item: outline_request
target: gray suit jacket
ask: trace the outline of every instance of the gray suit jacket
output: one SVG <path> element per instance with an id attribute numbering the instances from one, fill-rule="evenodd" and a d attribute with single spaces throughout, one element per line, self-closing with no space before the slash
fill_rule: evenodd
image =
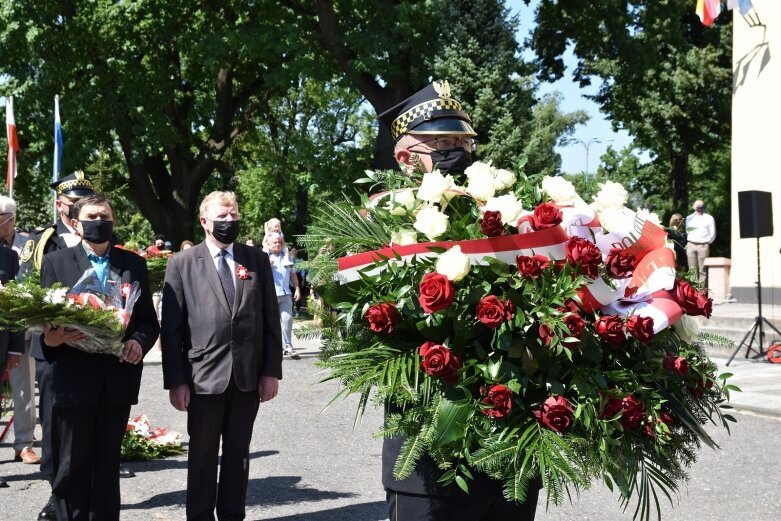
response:
<path id="1" fill-rule="evenodd" d="M 187 383 L 196 394 L 218 394 L 225 391 L 232 375 L 238 388 L 244 391 L 256 390 L 261 376 L 282 377 L 281 368 L 282 357 L 280 317 L 269 259 L 267 255 L 256 248 L 234 243 L 234 262 L 247 268 L 249 277 L 245 279 L 236 278 L 235 300 L 232 313 L 225 297 L 214 262 L 205 243 L 201 243 L 194 247 L 177 253 L 168 260 L 164 285 L 161 324 L 164 387 L 168 389 Z"/>

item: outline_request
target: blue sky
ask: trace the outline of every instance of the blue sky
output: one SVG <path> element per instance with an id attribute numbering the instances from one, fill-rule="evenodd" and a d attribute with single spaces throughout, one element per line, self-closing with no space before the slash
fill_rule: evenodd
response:
<path id="1" fill-rule="evenodd" d="M 564 111 L 585 110 L 590 116 L 589 121 L 576 129 L 573 137 L 587 144 L 591 142 L 588 148 L 589 173 L 595 172 L 601 156 L 609 146 L 620 150 L 631 142 L 631 136 L 625 131 L 614 132 L 608 120 L 599 111 L 598 105 L 583 96 L 597 92 L 598 80 L 590 88 L 582 89 L 571 79 L 572 67 L 575 62 L 572 53 L 568 52 L 564 58 L 567 69 L 565 76 L 555 83 L 545 83 L 541 85 L 540 95 L 554 91 L 560 92 L 563 97 L 560 109 Z M 568 146 L 556 148 L 562 158 L 562 173 L 582 173 L 586 168 L 586 146 L 580 142 Z M 528 37 L 534 26 L 534 14 L 538 1 L 534 0 L 527 7 L 522 0 L 505 0 L 513 15 L 519 14 L 520 26 L 517 37 L 522 42 Z M 523 56 L 529 60 L 535 56 L 530 50 Z M 601 141 L 595 143 L 594 139 Z"/>

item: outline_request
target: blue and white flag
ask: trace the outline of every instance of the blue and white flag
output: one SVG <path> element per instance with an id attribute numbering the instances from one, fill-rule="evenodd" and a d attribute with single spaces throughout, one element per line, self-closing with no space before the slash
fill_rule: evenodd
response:
<path id="1" fill-rule="evenodd" d="M 727 8 L 731 10 L 735 8 L 735 7 L 739 7 L 740 12 L 743 17 L 751 10 L 753 6 L 750 0 L 728 0 L 727 4 Z"/>
<path id="2" fill-rule="evenodd" d="M 52 182 L 56 182 L 60 178 L 63 146 L 63 140 L 61 123 L 59 111 L 59 97 L 55 95 L 54 127 L 54 150 L 52 176 Z"/>

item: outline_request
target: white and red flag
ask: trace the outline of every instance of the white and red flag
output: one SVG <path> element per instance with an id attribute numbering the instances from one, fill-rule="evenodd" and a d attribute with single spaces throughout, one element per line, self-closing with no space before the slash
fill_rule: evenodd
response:
<path id="1" fill-rule="evenodd" d="M 6 186 L 9 192 L 9 196 L 13 197 L 13 185 L 17 172 L 16 153 L 19 149 L 17 134 L 13 110 L 13 98 L 9 96 L 6 100 L 6 117 L 7 129 L 8 151 L 8 166 Z"/>

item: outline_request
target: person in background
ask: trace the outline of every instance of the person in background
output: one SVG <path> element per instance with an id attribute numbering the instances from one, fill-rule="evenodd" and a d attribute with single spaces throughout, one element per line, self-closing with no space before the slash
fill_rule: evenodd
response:
<path id="1" fill-rule="evenodd" d="M 185 240 L 180 244 L 179 251 L 183 251 L 188 249 L 194 246 L 193 242 L 189 240 Z"/>
<path id="2" fill-rule="evenodd" d="M 685 230 L 687 237 L 686 251 L 689 270 L 695 270 L 695 273 L 700 283 L 705 284 L 707 275 L 704 267 L 705 259 L 709 256 L 710 250 L 710 246 L 714 241 L 716 237 L 716 227 L 714 218 L 709 214 L 705 213 L 703 200 L 697 199 L 693 206 L 694 212 L 686 217 L 685 224 Z"/>
<path id="3" fill-rule="evenodd" d="M 154 235 L 154 244 L 150 246 L 146 249 L 148 254 L 156 255 L 165 249 L 165 236 L 161 234 Z"/>
<path id="4" fill-rule="evenodd" d="M 293 316 L 296 317 L 300 316 L 302 306 L 306 304 L 307 287 L 306 282 L 306 270 L 300 269 L 299 265 L 298 248 L 294 245 L 289 248 L 288 253 L 289 258 L 293 263 L 295 275 L 300 289 L 300 293 L 302 297 L 295 301 L 293 305 Z"/>
<path id="5" fill-rule="evenodd" d="M 35 372 L 36 368 L 35 359 L 31 357 L 30 340 L 30 334 L 24 334 L 24 351 L 21 356 L 19 364 L 9 370 L 9 380 L 12 390 L 13 404 L 13 419 L 15 460 L 28 464 L 40 464 L 40 457 L 34 450 L 34 433 L 37 417 L 35 405 Z M 0 196 L 0 246 L 10 248 L 20 256 L 29 239 L 29 235 L 16 229 L 16 213 L 17 207 L 14 200 L 5 196 Z"/>
<path id="6" fill-rule="evenodd" d="M 280 322 L 282 334 L 282 349 L 283 355 L 289 356 L 294 359 L 300 358 L 293 348 L 292 341 L 292 321 L 293 303 L 301 299 L 301 288 L 294 269 L 294 265 L 285 251 L 285 244 L 282 235 L 276 232 L 271 232 L 264 237 L 264 242 L 269 245 L 268 255 L 270 260 L 280 316 Z"/>
<path id="7" fill-rule="evenodd" d="M 669 226 L 667 229 L 667 239 L 671 242 L 675 254 L 676 270 L 683 272 L 688 271 L 688 260 L 686 252 L 686 247 L 687 241 L 684 227 L 683 216 L 679 213 L 675 213 L 670 216 Z"/>
<path id="8" fill-rule="evenodd" d="M 437 481 L 443 472 L 427 453 L 422 456 L 411 475 L 403 480 L 397 480 L 392 474 L 405 439 L 401 437 L 384 438 L 382 460 L 382 483 L 385 488 L 390 521 L 491 521 L 495 520 L 534 521 L 541 482 L 530 483 L 525 503 L 520 504 L 504 499 L 502 483 L 484 474 L 476 473 L 469 485 L 470 493 L 466 494 L 456 485 L 445 486 Z M 395 143 L 394 159 L 403 171 L 413 173 L 422 166 L 427 173 L 436 168 L 455 177 L 463 174 L 465 169 L 471 165 L 476 133 L 471 125 L 471 120 L 458 101 L 451 97 L 449 84 L 445 81 L 436 81 L 378 116 L 381 123 L 387 126 Z M 386 413 L 394 413 L 393 407 L 386 407 Z"/>

